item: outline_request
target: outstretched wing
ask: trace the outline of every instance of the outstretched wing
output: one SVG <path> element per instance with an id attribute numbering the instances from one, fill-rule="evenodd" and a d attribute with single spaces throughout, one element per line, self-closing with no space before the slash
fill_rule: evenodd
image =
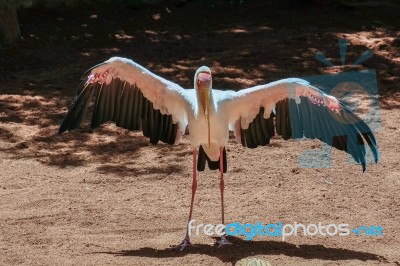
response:
<path id="1" fill-rule="evenodd" d="M 229 121 L 233 125 L 237 141 L 246 147 L 254 148 L 260 145 L 264 146 L 269 143 L 270 139 L 275 133 L 282 136 L 285 140 L 291 138 L 300 138 L 319 139 L 331 146 L 351 154 L 357 163 L 361 163 L 365 172 L 365 157 L 366 153 L 364 142 L 368 144 L 374 156 L 375 162 L 378 162 L 378 151 L 376 139 L 368 125 L 335 98 L 324 93 L 311 85 L 307 81 L 300 79 L 285 79 L 279 81 L 246 89 L 239 91 L 223 102 L 221 107 L 224 111 L 229 113 Z"/>
<path id="2" fill-rule="evenodd" d="M 95 128 L 107 121 L 114 121 L 117 126 L 132 130 L 138 130 L 142 129 L 145 136 L 150 138 L 151 143 L 156 144 L 159 140 L 171 144 L 178 143 L 187 126 L 187 117 L 188 103 L 183 96 L 185 90 L 178 85 L 162 78 L 129 59 L 114 57 L 92 68 L 85 73 L 82 82 L 78 87 L 75 98 L 59 129 L 60 134 L 68 130 L 76 129 L 82 121 L 88 108 L 90 102 L 94 94 L 94 108 L 91 123 L 91 128 Z"/>

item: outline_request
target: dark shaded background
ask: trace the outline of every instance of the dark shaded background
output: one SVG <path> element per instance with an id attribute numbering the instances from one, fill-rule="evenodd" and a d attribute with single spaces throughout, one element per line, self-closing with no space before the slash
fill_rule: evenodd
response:
<path id="1" fill-rule="evenodd" d="M 336 65 L 341 65 L 337 40 L 352 34 L 346 63 L 351 65 L 368 47 L 374 51 L 374 57 L 362 64 L 366 68 L 375 68 L 378 72 L 379 86 L 382 96 L 398 92 L 399 52 L 400 47 L 398 10 L 388 7 L 351 7 L 336 3 L 331 4 L 315 1 L 247 1 L 241 4 L 237 1 L 220 1 L 215 4 L 205 1 L 193 1 L 183 5 L 173 3 L 147 6 L 139 9 L 105 7 L 96 9 L 90 8 L 25 9 L 20 11 L 19 17 L 23 39 L 1 52 L 1 79 L 14 91 L 17 84 L 27 85 L 24 89 L 39 91 L 44 87 L 50 87 L 70 96 L 81 73 L 90 66 L 116 55 L 130 58 L 163 76 L 188 87 L 192 86 L 192 77 L 196 68 L 204 64 L 213 68 L 216 87 L 237 89 L 286 77 L 315 75 L 329 72 L 324 65 L 314 59 L 315 51 L 322 51 Z"/>

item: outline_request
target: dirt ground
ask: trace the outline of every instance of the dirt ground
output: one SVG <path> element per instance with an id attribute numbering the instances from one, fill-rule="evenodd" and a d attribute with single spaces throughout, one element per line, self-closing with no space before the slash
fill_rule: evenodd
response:
<path id="1" fill-rule="evenodd" d="M 242 258 L 254 257 L 266 260 L 274 265 L 400 265 L 400 167 L 399 163 L 400 141 L 399 117 L 400 113 L 400 30 L 399 10 L 391 8 L 352 8 L 334 5 L 294 3 L 267 4 L 262 1 L 247 1 L 242 6 L 237 3 L 213 5 L 196 1 L 179 7 L 173 4 L 153 6 L 139 9 L 73 10 L 62 8 L 58 10 L 28 9 L 19 13 L 23 39 L 0 53 L 0 265 L 233 265 Z M 284 141 L 275 137 L 271 145 L 253 150 L 243 148 L 230 140 L 228 144 L 228 171 L 226 175 L 226 221 L 246 223 L 264 222 L 345 223 L 352 225 L 381 225 L 384 229 L 384 237 L 349 236 L 316 237 L 292 236 L 285 241 L 271 237 L 258 237 L 249 242 L 242 237 L 230 239 L 235 244 L 217 249 L 212 238 L 202 235 L 191 239 L 195 245 L 182 252 L 171 249 L 184 238 L 191 193 L 191 151 L 187 136 L 179 146 L 153 145 L 138 132 L 128 132 L 109 123 L 93 131 L 86 122 L 80 129 L 58 136 L 57 130 L 72 99 L 81 74 L 89 67 L 115 55 L 129 57 L 162 76 L 187 87 L 192 85 L 194 72 L 201 64 L 210 66 L 214 74 L 214 87 L 239 89 L 288 77 L 300 77 L 333 73 L 352 69 L 337 67 L 329 68 L 314 59 L 315 53 L 320 50 L 336 65 L 340 65 L 338 38 L 346 38 L 349 43 L 346 63 L 350 64 L 369 48 L 375 55 L 356 69 L 375 69 L 377 73 L 382 121 L 382 128 L 377 134 L 381 156 L 379 164 L 368 164 L 366 173 L 362 173 L 361 166 L 348 163 L 344 152 L 333 151 L 332 169 L 306 169 L 299 166 L 299 155 L 306 150 L 320 148 L 318 141 Z M 201 223 L 219 224 L 220 220 L 219 176 L 217 172 L 200 172 L 193 219 Z"/>

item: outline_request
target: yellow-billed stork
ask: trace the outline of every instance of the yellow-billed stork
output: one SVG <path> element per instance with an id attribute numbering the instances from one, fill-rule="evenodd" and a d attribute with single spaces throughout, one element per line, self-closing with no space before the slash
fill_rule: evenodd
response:
<path id="1" fill-rule="evenodd" d="M 132 130 L 142 130 L 144 135 L 149 138 L 151 143 L 156 144 L 160 141 L 170 144 L 178 144 L 188 126 L 190 140 L 193 151 L 193 175 L 191 203 L 188 224 L 191 220 L 195 194 L 197 187 L 196 170 L 203 171 L 207 162 L 210 170 L 220 170 L 220 185 L 222 217 L 222 224 L 224 224 L 224 174 L 227 169 L 226 151 L 224 147 L 229 137 L 230 129 L 234 132 L 237 142 L 246 147 L 252 148 L 267 145 L 274 134 L 281 135 L 285 140 L 291 138 L 302 138 L 319 139 L 333 147 L 351 154 L 355 161 L 362 164 L 363 171 L 365 171 L 365 151 L 364 140 L 368 144 L 374 156 L 375 162 L 378 162 L 378 151 L 376 139 L 369 126 L 335 98 L 324 93 L 304 80 L 295 78 L 285 79 L 271 83 L 257 86 L 235 92 L 212 89 L 212 79 L 211 70 L 203 65 L 196 72 L 194 78 L 194 89 L 184 89 L 178 85 L 154 74 L 140 65 L 126 58 L 113 57 L 87 71 L 76 93 L 76 97 L 60 127 L 59 133 L 77 128 L 83 119 L 93 94 L 95 103 L 90 127 L 95 128 L 107 121 L 114 121 L 117 126 Z M 188 228 L 185 238 L 179 246 L 181 250 L 190 244 Z M 223 235 L 218 245 L 230 244 Z"/>

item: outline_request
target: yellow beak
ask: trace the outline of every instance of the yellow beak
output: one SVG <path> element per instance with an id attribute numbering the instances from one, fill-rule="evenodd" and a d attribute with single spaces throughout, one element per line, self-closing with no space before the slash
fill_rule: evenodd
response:
<path id="1" fill-rule="evenodd" d="M 209 96 L 210 92 L 208 88 L 204 88 L 204 89 L 199 90 L 200 103 L 201 103 L 203 109 L 207 127 L 208 131 L 208 146 L 210 149 L 210 125 L 209 116 L 210 104 L 210 100 Z"/>

